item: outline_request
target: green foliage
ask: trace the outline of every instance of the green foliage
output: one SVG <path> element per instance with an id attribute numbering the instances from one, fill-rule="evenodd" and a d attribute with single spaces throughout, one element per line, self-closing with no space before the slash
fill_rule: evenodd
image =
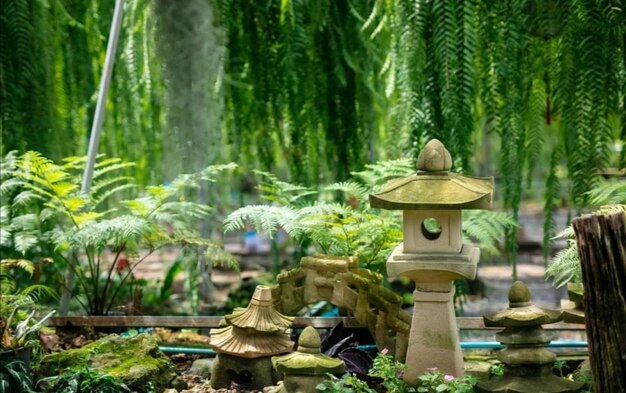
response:
<path id="1" fill-rule="evenodd" d="M 546 269 L 546 277 L 551 278 L 557 287 L 564 285 L 568 282 L 578 283 L 582 283 L 582 270 L 576 246 L 575 234 L 571 224 L 554 238 L 559 239 L 566 239 L 567 243 L 567 247 L 557 253 L 557 254 Z M 608 182 L 599 186 L 588 193 L 588 198 L 593 205 L 601 207 L 594 213 L 599 214 L 608 215 L 622 212 L 626 213 L 626 183 L 622 182 Z"/>
<path id="2" fill-rule="evenodd" d="M 579 368 L 572 374 L 572 378 L 574 381 L 581 382 L 584 384 L 583 388 L 582 393 L 593 393 L 593 385 L 592 372 L 590 368 L 583 369 Z"/>
<path id="3" fill-rule="evenodd" d="M 11 362 L 0 362 L 0 393 L 37 393 L 34 387 L 30 372 L 26 367 L 22 361 L 13 361 Z"/>
<path id="4" fill-rule="evenodd" d="M 329 393 L 375 393 L 376 391 L 368 386 L 367 383 L 357 378 L 354 374 L 346 373 L 340 378 L 328 373 L 329 380 L 316 386 L 317 390 Z"/>
<path id="5" fill-rule="evenodd" d="M 288 171 L 291 182 L 310 186 L 344 180 L 367 162 L 406 155 L 414 157 L 426 141 L 436 136 L 451 150 L 457 171 L 500 174 L 502 203 L 516 221 L 522 199 L 535 174 L 544 175 L 550 161 L 545 201 L 545 246 L 554 234 L 552 213 L 561 194 L 577 211 L 586 206 L 603 168 L 626 165 L 626 148 L 619 154 L 612 151 L 626 140 L 626 80 L 624 7 L 612 0 L 545 1 L 533 0 L 508 1 L 470 0 L 461 2 L 428 0 L 272 1 L 260 6 L 251 1 L 214 0 L 154 1 L 136 0 L 127 4 L 104 124 L 102 151 L 137 162 L 136 180 L 144 185 L 177 171 L 183 165 L 196 166 L 217 162 L 216 156 L 236 158 L 247 168 Z M 1 154 L 13 149 L 38 150 L 53 158 L 84 153 L 114 2 L 5 0 L 0 7 L 0 42 Z M 507 232 L 509 260 L 516 262 L 516 230 Z M 33 236 L 26 235 L 19 243 L 27 247 Z"/>
<path id="6" fill-rule="evenodd" d="M 104 393 L 119 393 L 130 392 L 130 389 L 122 382 L 110 375 L 102 372 L 85 367 L 64 373 L 59 376 L 54 376 L 41 379 L 36 383 L 46 392 L 83 393 L 99 392 Z"/>
<path id="7" fill-rule="evenodd" d="M 18 348 L 26 345 L 33 334 L 38 332 L 42 325 L 54 312 L 54 310 L 37 322 L 34 318 L 36 304 L 48 297 L 56 298 L 57 294 L 52 288 L 37 284 L 32 284 L 19 289 L 14 276 L 11 271 L 16 269 L 25 271 L 31 276 L 35 269 L 33 262 L 25 260 L 0 260 L 0 349 Z M 31 314 L 26 314 L 22 309 L 32 309 Z"/>
<path id="8" fill-rule="evenodd" d="M 393 356 L 387 354 L 385 349 L 383 352 L 379 353 L 374 360 L 372 368 L 369 372 L 370 375 L 382 378 L 384 380 L 382 384 L 388 392 L 407 393 L 413 393 L 417 390 L 410 386 L 402 379 L 404 371 L 406 370 L 406 365 L 399 362 L 394 359 Z"/>
<path id="9" fill-rule="evenodd" d="M 417 377 L 418 383 L 417 392 L 430 393 L 440 393 L 444 392 L 463 393 L 470 393 L 474 391 L 473 387 L 478 381 L 475 377 L 468 375 L 461 377 L 456 377 L 449 375 L 447 375 L 435 369 L 430 369 L 429 371 Z"/>
<path id="10" fill-rule="evenodd" d="M 108 312 L 116 303 L 120 291 L 127 281 L 133 279 L 133 270 L 150 255 L 161 248 L 172 245 L 204 249 L 213 263 L 237 269 L 237 264 L 233 257 L 222 251 L 221 245 L 199 235 L 198 224 L 210 214 L 210 207 L 185 200 L 186 193 L 197 188 L 203 183 L 212 181 L 218 173 L 235 168 L 234 164 L 210 166 L 196 173 L 179 175 L 167 186 L 163 185 L 147 187 L 143 193 L 133 199 L 122 200 L 117 207 L 106 207 L 122 193 L 127 194 L 137 186 L 119 172 L 133 165 L 116 158 L 99 158 L 93 178 L 93 185 L 88 194 L 80 194 L 80 182 L 84 158 L 68 157 L 61 166 L 34 152 L 28 152 L 18 157 L 12 152 L 3 159 L 3 175 L 0 189 L 4 204 L 2 208 L 5 223 L 2 247 L 15 250 L 25 256 L 51 256 L 76 274 L 80 288 L 76 293 L 76 299 L 89 314 L 102 314 Z M 105 251 L 110 251 L 114 257 L 110 265 L 101 258 Z"/>
<path id="11" fill-rule="evenodd" d="M 404 381 L 404 372 L 407 366 L 397 361 L 384 350 L 376 356 L 368 375 L 384 379 L 382 385 L 386 391 L 396 393 L 413 393 L 417 392 L 432 393 L 448 392 L 453 393 L 470 393 L 474 391 L 473 386 L 479 381 L 474 377 L 469 375 L 457 378 L 443 373 L 434 368 L 417 377 L 417 386 L 413 387 Z M 330 380 L 317 386 L 318 390 L 330 393 L 350 392 L 359 393 L 369 393 L 379 391 L 368 386 L 366 382 L 359 379 L 355 375 L 347 373 L 341 379 L 329 374 Z"/>
<path id="12" fill-rule="evenodd" d="M 504 374 L 504 363 L 500 363 L 496 364 L 493 364 L 489 369 L 489 374 L 492 376 L 500 376 Z"/>
<path id="13" fill-rule="evenodd" d="M 363 166 L 378 141 L 392 135 L 392 130 L 383 127 L 388 106 L 383 93 L 384 85 L 379 75 L 385 60 L 386 35 L 381 33 L 385 25 L 374 17 L 366 24 L 366 19 L 376 7 L 380 10 L 382 5 L 369 1 L 331 1 L 317 2 L 295 1 L 273 1 L 260 8 L 248 1 L 238 2 L 218 0 L 218 25 L 224 29 L 226 41 L 224 71 L 230 82 L 224 85 L 225 121 L 228 142 L 233 148 L 233 153 L 244 159 L 244 164 L 258 164 L 263 170 L 270 170 L 282 161 L 287 163 L 293 181 L 300 184 L 315 185 L 320 177 L 329 174 L 331 178 L 344 179 L 351 171 Z"/>
<path id="14" fill-rule="evenodd" d="M 51 1 L 7 0 L 0 7 L 0 19 L 7 22 L 0 26 L 0 99 L 3 103 L 0 120 L 2 136 L 1 154 L 14 149 L 22 151 L 36 150 L 55 160 L 85 152 L 95 104 L 95 97 L 100 81 L 109 30 L 115 2 L 83 1 L 75 2 Z M 138 162 L 137 181 L 145 184 L 160 178 L 161 138 L 164 88 L 158 59 L 155 55 L 154 20 L 150 1 L 136 0 L 126 3 L 118 50 L 106 107 L 107 111 L 101 141 L 101 149 L 111 155 Z"/>
<path id="15" fill-rule="evenodd" d="M 407 175 L 413 171 L 406 159 L 367 164 L 365 171 L 352 173 L 355 177 L 363 181 L 352 180 L 319 187 L 317 190 L 281 181 L 273 175 L 263 172 L 257 172 L 263 179 L 259 187 L 262 197 L 273 205 L 255 205 L 243 207 L 231 213 L 224 221 L 225 232 L 244 229 L 248 223 L 259 231 L 273 237 L 280 227 L 299 244 L 314 244 L 319 251 L 329 255 L 346 256 L 350 255 L 357 256 L 364 267 L 383 272 L 386 259 L 396 245 L 402 241 L 401 219 L 396 212 L 369 208 L 369 194 L 376 191 L 387 179 Z M 516 224 L 508 214 L 488 211 L 464 212 L 464 235 L 467 240 L 475 241 L 488 254 L 498 254 L 497 244 L 504 237 L 504 233 L 511 228 L 516 228 Z"/>

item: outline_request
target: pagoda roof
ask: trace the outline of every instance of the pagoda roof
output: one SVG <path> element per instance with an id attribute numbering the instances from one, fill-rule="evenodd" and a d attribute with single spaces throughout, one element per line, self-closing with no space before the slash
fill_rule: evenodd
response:
<path id="1" fill-rule="evenodd" d="M 452 164 L 450 154 L 439 140 L 433 139 L 427 144 L 418 157 L 417 162 L 417 172 L 404 178 L 393 179 L 386 183 L 378 193 L 369 195 L 371 207 L 394 210 L 425 209 L 487 209 L 491 207 L 493 191 L 493 177 L 484 178 L 461 175 L 450 171 Z"/>
<path id="2" fill-rule="evenodd" d="M 509 292 L 509 307 L 507 309 L 490 315 L 484 316 L 484 324 L 488 327 L 520 327 L 537 326 L 545 324 L 551 324 L 562 320 L 563 311 L 559 310 L 552 310 L 543 308 L 535 305 L 530 302 L 531 298 L 530 292 L 525 284 L 521 280 L 514 283 Z"/>
<path id="3" fill-rule="evenodd" d="M 226 327 L 213 330 L 210 335 L 209 345 L 218 352 L 243 357 L 252 358 L 276 355 L 290 351 L 294 344 L 290 339 L 286 331 L 291 325 L 294 317 L 288 317 L 278 312 L 273 306 L 271 288 L 267 286 L 258 285 L 250 302 L 246 308 L 237 308 L 232 314 L 225 316 Z"/>
<path id="4" fill-rule="evenodd" d="M 281 333 L 276 334 L 260 333 L 251 333 L 245 330 L 233 326 L 229 326 L 224 328 L 212 330 L 209 345 L 218 352 L 248 358 L 253 358 L 276 355 L 291 351 L 294 345 L 293 341 L 289 340 L 288 335 Z"/>
<path id="5" fill-rule="evenodd" d="M 236 308 L 233 313 L 224 317 L 228 324 L 243 329 L 253 330 L 257 332 L 264 332 L 268 333 L 284 331 L 292 325 L 294 317 L 289 317 L 282 314 L 274 308 L 270 288 L 266 286 L 257 286 L 250 302 L 246 308 Z"/>
<path id="6" fill-rule="evenodd" d="M 344 372 L 345 368 L 344 363 L 341 359 L 332 358 L 321 353 L 320 346 L 321 346 L 319 333 L 314 328 L 309 326 L 304 329 L 300 336 L 298 350 L 283 356 L 272 358 L 272 363 L 277 371 L 287 374 L 314 375 L 323 375 L 329 373 L 334 374 Z"/>

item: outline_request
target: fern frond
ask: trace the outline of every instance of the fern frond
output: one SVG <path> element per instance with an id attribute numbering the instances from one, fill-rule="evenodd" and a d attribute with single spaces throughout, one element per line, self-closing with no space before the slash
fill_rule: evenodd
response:
<path id="1" fill-rule="evenodd" d="M 568 243 L 568 247 L 558 252 L 546 270 L 546 277 L 552 278 L 556 286 L 560 287 L 570 281 L 579 282 L 582 278 L 582 272 L 576 246 L 576 242 L 571 239 Z"/>
<path id="2" fill-rule="evenodd" d="M 358 200 L 363 201 L 367 200 L 369 196 L 369 189 L 368 189 L 360 184 L 352 181 L 348 181 L 344 182 L 341 182 L 322 187 L 320 190 L 330 192 L 335 191 L 342 192 L 348 199 L 355 196 Z"/>
<path id="3" fill-rule="evenodd" d="M 589 203 L 594 206 L 622 204 L 626 204 L 626 182 L 623 181 L 619 182 L 609 182 L 599 185 L 587 193 L 589 197 Z"/>
<path id="4" fill-rule="evenodd" d="M 482 210 L 469 210 L 463 212 L 463 233 L 465 237 L 475 241 L 478 247 L 487 254 L 494 255 L 499 255 L 498 245 L 502 244 L 505 239 L 508 232 L 516 229 L 518 225 L 511 215 L 501 212 Z"/>
<path id="5" fill-rule="evenodd" d="M 33 262 L 29 260 L 23 259 L 5 259 L 0 261 L 0 271 L 12 268 L 12 267 L 16 267 L 26 272 L 31 276 L 34 273 L 35 267 Z"/>
<path id="6" fill-rule="evenodd" d="M 230 253 L 225 251 L 222 245 L 216 242 L 212 242 L 207 245 L 205 253 L 207 260 L 212 262 L 214 266 L 219 267 L 224 267 L 232 270 L 239 274 L 240 270 L 240 265 L 238 260 Z"/>
<path id="7" fill-rule="evenodd" d="M 20 290 L 20 295 L 31 299 L 35 303 L 39 303 L 46 298 L 50 298 L 58 300 L 58 295 L 56 291 L 50 287 L 45 285 L 35 284 Z"/>
<path id="8" fill-rule="evenodd" d="M 350 174 L 360 179 L 367 185 L 374 190 L 379 186 L 383 185 L 387 181 L 391 179 L 406 176 L 412 173 L 416 170 L 414 160 L 410 158 L 403 158 L 394 160 L 380 161 L 374 164 L 369 164 L 365 165 L 366 170 L 354 172 Z"/>
<path id="9" fill-rule="evenodd" d="M 224 221 L 224 228 L 225 232 L 244 230 L 248 222 L 259 232 L 268 234 L 271 238 L 275 235 L 278 228 L 283 228 L 289 235 L 297 238 L 301 234 L 301 229 L 296 220 L 297 213 L 293 208 L 282 206 L 251 205 L 240 208 L 228 215 Z"/>

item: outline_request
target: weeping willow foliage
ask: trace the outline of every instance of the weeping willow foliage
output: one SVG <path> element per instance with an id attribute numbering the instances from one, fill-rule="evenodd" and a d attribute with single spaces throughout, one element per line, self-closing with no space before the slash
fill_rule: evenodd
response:
<path id="1" fill-rule="evenodd" d="M 103 143 L 108 154 L 136 161 L 144 184 L 183 161 L 223 156 L 266 171 L 287 170 L 291 182 L 309 186 L 343 180 L 369 162 L 416 155 L 426 141 L 436 136 L 449 148 L 457 171 L 487 175 L 497 172 L 503 205 L 516 219 L 523 196 L 537 185 L 531 180 L 539 174 L 549 179 L 545 192 L 547 243 L 555 231 L 551 212 L 563 196 L 578 210 L 589 203 L 588 191 L 597 185 L 599 170 L 612 165 L 625 166 L 626 153 L 612 154 L 612 148 L 626 140 L 625 10 L 622 3 L 611 0 L 477 0 L 455 1 L 425 0 L 276 0 L 260 2 L 249 0 L 186 0 L 181 2 L 129 0 L 108 103 Z M 0 7 L 0 66 L 3 149 L 36 149 L 54 158 L 84 152 L 114 2 L 5 0 Z M 515 230 L 508 234 L 511 259 L 515 261 Z"/>
<path id="2" fill-rule="evenodd" d="M 85 153 L 95 107 L 96 96 L 106 49 L 114 2 L 61 0 L 44 1 L 8 0 L 0 4 L 0 81 L 2 153 L 15 149 L 23 150 L 36 150 L 54 159 Z M 160 130 L 162 126 L 162 98 L 163 84 L 160 80 L 160 71 L 154 52 L 153 20 L 149 1 L 135 0 L 126 3 L 124 20 L 107 105 L 107 110 L 101 142 L 101 151 L 138 162 L 138 180 L 145 183 L 160 177 Z"/>
<path id="3" fill-rule="evenodd" d="M 218 0 L 219 20 L 226 32 L 227 52 L 225 63 L 225 119 L 229 141 L 235 153 L 248 162 L 257 162 L 266 170 L 274 169 L 277 161 L 286 159 L 292 180 L 306 184 L 317 184 L 321 176 L 328 175 L 346 179 L 350 171 L 360 168 L 377 154 L 375 146 L 385 133 L 387 103 L 384 98 L 382 81 L 378 76 L 383 66 L 387 38 L 367 29 L 366 19 L 372 11 L 372 1 L 275 1 L 267 2 Z"/>

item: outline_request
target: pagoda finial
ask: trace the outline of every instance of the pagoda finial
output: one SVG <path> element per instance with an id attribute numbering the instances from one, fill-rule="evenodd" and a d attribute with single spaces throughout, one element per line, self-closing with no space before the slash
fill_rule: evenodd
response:
<path id="1" fill-rule="evenodd" d="M 451 155 L 442 143 L 437 139 L 433 139 L 428 142 L 420 153 L 417 159 L 417 167 L 418 171 L 436 172 L 449 171 L 452 166 L 452 162 Z"/>

